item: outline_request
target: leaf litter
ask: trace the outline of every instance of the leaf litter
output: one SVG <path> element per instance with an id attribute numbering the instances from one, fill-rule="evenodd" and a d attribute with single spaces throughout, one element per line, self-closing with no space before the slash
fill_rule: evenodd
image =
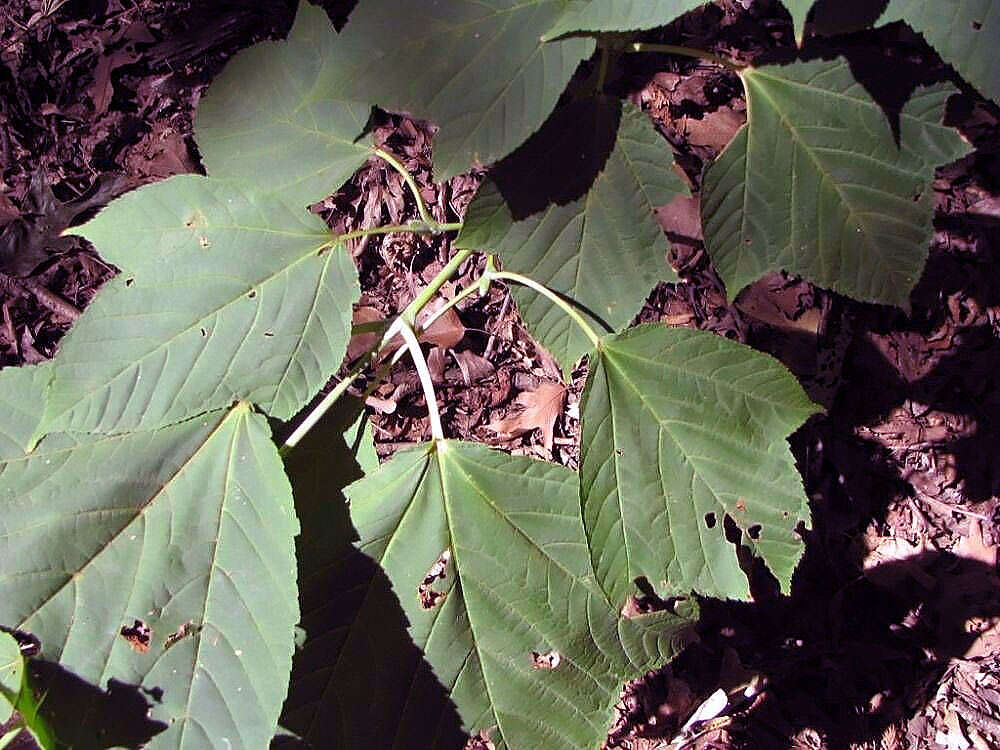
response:
<path id="1" fill-rule="evenodd" d="M 812 543 L 822 545 L 822 561 L 807 559 L 791 604 L 769 604 L 766 592 L 756 610 L 721 605 L 706 615 L 701 643 L 672 668 L 696 703 L 717 689 L 724 649 L 734 648 L 748 666 L 771 670 L 772 685 L 762 711 L 736 722 L 715 739 L 719 746 L 765 746 L 777 737 L 832 743 L 839 737 L 875 739 L 890 747 L 995 743 L 1000 693 L 993 587 L 974 573 L 995 558 L 997 480 L 984 456 L 995 455 L 995 348 L 988 334 L 1000 329 L 994 272 L 996 171 L 981 159 L 962 164 L 935 186 L 947 226 L 936 237 L 925 282 L 916 290 L 912 320 L 849 302 L 776 293 L 774 278 L 751 290 L 793 321 L 820 314 L 822 322 L 804 333 L 728 304 L 687 217 L 671 249 L 684 281 L 654 290 L 638 319 L 662 319 L 711 330 L 766 348 L 807 377 L 827 378 L 833 410 L 828 423 L 808 427 L 793 441 L 819 521 Z M 63 198 L 87 188 L 92 173 L 127 168 L 133 184 L 193 167 L 184 138 L 200 83 L 209 78 L 217 48 L 205 43 L 210 34 L 164 25 L 161 15 L 149 25 L 162 41 L 137 48 L 139 73 L 128 72 L 115 87 L 103 122 L 44 116 L 41 111 L 5 113 L 20 122 L 20 131 L 3 122 L 16 169 L 4 172 L 7 228 L 27 213 L 30 176 L 23 165 L 43 162 Z M 454 434 L 476 438 L 496 432 L 487 427 L 513 416 L 505 413 L 554 375 L 497 287 L 483 300 L 473 298 L 455 311 L 467 335 L 445 359 L 444 378 L 464 387 L 443 389 L 446 423 Z M 719 103 L 715 77 L 701 63 L 662 61 L 685 84 L 644 99 L 697 186 L 701 165 L 725 140 L 711 127 L 707 138 L 695 127 L 721 110 L 720 128 L 745 106 L 738 95 Z M 384 314 L 391 314 L 446 262 L 449 250 L 440 239 L 412 242 L 391 238 L 356 248 L 366 287 Z M 743 51 L 788 44 L 789 32 L 778 5 L 722 2 L 683 18 L 663 35 L 678 34 L 690 46 L 743 45 Z M 4 365 L 46 359 L 68 323 L 19 287 L 5 289 L 0 340 Z M 430 129 L 420 123 L 394 116 L 378 127 L 417 175 L 436 218 L 460 216 L 479 179 L 476 174 L 458 176 L 444 187 L 430 184 Z M 359 217 L 366 222 L 413 218 L 407 195 L 392 173 L 374 166 L 361 172 L 324 213 Z M 871 529 L 877 539 L 907 540 L 866 572 L 901 564 L 924 571 L 936 594 L 951 590 L 954 614 L 942 609 L 931 596 L 905 594 L 915 577 L 903 575 L 902 592 L 853 584 L 858 558 L 850 540 Z M 53 83 L 88 79 L 87 66 L 63 65 L 66 49 L 83 47 L 94 26 L 50 26 L 58 41 L 41 77 L 20 62 L 50 53 L 15 39 L 14 86 L 52 92 Z M 81 309 L 97 287 L 114 272 L 83 248 L 70 248 L 31 276 Z M 136 143 L 92 136 L 88 131 L 126 133 L 135 124 L 114 102 L 119 97 L 138 97 L 142 114 L 169 124 L 171 145 L 162 170 L 132 156 L 149 145 L 144 135 Z M 399 414 L 375 415 L 381 454 L 423 437 L 416 390 L 408 392 Z M 935 617 L 943 620 L 938 630 L 973 628 L 961 652 L 939 651 L 936 664 L 953 659 L 946 671 L 920 669 L 928 642 L 923 629 Z M 919 428 L 890 399 L 912 387 L 923 392 L 920 402 L 957 417 Z M 995 116 L 973 104 L 965 110 L 975 143 L 995 151 L 1000 132 Z M 553 458 L 573 466 L 575 450 L 536 425 L 520 434 L 521 449 L 553 447 Z M 614 741 L 637 742 L 636 733 L 659 736 L 654 703 L 644 701 Z M 156 83 L 166 73 L 156 65 L 185 46 L 190 72 Z M 867 658 L 867 674 L 852 671 L 849 660 L 891 647 L 913 659 Z M 894 31 L 879 40 L 909 54 L 926 55 L 918 41 Z M 572 412 L 582 378 L 576 377 L 566 394 L 563 417 L 570 439 L 576 434 Z M 240 20 L 223 35 L 223 44 L 245 44 L 256 32 Z M 26 124 L 51 134 L 37 143 L 21 139 Z M 458 283 L 472 283 L 480 270 L 471 262 Z M 636 690 L 655 693 L 656 676 L 641 681 Z M 457 395 L 469 382 L 482 384 L 472 395 Z M 180 1 L 172 9 L 181 18 L 192 9 Z M 856 621 L 859 612 L 890 630 Z M 979 593 L 975 605 L 963 600 L 962 590 Z M 898 603 L 909 614 L 889 623 Z M 486 733 L 469 742 L 491 746 Z M 175 105 L 163 103 L 187 85 Z M 868 344 L 882 337 L 877 358 Z M 11 94 L 5 101 L 33 100 Z M 947 290 L 943 302 L 934 284 Z"/>

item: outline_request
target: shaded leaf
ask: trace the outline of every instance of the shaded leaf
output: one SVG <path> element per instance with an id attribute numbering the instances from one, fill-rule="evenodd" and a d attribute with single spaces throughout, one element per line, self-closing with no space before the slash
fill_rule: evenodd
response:
<path id="1" fill-rule="evenodd" d="M 794 528 L 810 519 L 807 501 L 786 437 L 817 410 L 791 374 L 775 359 L 712 333 L 647 324 L 605 339 L 592 361 L 582 401 L 581 482 L 584 521 L 599 582 L 614 602 L 622 600 L 638 575 L 672 592 L 693 590 L 714 597 L 748 598 L 748 584 L 724 528 L 727 515 L 743 533 L 742 544 L 766 562 L 786 593 L 803 545 Z"/>
<path id="2" fill-rule="evenodd" d="M 384 0 L 378 3 L 363 2 L 354 10 L 338 40 L 336 63 L 342 71 L 337 86 L 345 97 L 368 101 L 388 109 L 405 111 L 434 121 L 441 128 L 434 141 L 434 172 L 440 182 L 467 170 L 475 161 L 486 165 L 509 153 L 542 124 L 580 62 L 594 51 L 593 39 L 573 39 L 546 43 L 539 37 L 563 14 L 563 0 L 451 0 L 447 2 L 417 3 L 410 0 Z"/>
<path id="3" fill-rule="evenodd" d="M 297 612 L 292 538 L 297 530 L 289 487 L 264 417 L 241 405 L 156 431 L 112 436 L 52 434 L 43 439 L 33 453 L 0 461 L 0 499 L 6 509 L 0 521 L 0 624 L 32 633 L 41 640 L 41 656 L 66 667 L 82 680 L 102 686 L 111 678 L 142 686 L 159 696 L 151 716 L 171 725 L 150 747 L 205 747 L 226 739 L 231 747 L 262 748 L 272 736 L 286 688 Z M 149 633 L 148 650 L 134 650 L 121 632 L 138 621 Z M 195 624 L 187 637 L 170 640 L 188 622 Z"/>
<path id="4" fill-rule="evenodd" d="M 960 75 L 975 87 L 987 98 L 1000 102 L 1000 6 L 992 0 L 890 0 L 880 20 L 881 24 L 903 20 L 924 37 L 938 52 L 944 61 L 952 65 Z"/>
<path id="5" fill-rule="evenodd" d="M 184 174 L 150 186 L 116 200 L 77 231 L 95 244 L 101 255 L 124 271 L 104 287 L 62 342 L 53 366 L 53 384 L 43 429 L 112 432 L 157 427 L 244 399 L 256 402 L 272 416 L 287 420 L 306 404 L 342 362 L 351 328 L 351 307 L 360 295 L 355 264 L 341 247 L 319 218 L 306 212 L 292 212 L 269 197 L 209 178 Z"/>
<path id="6" fill-rule="evenodd" d="M 594 584 L 580 517 L 577 475 L 561 466 L 510 456 L 470 443 L 441 441 L 396 454 L 380 471 L 347 487 L 352 517 L 360 536 L 359 547 L 383 567 L 405 612 L 414 642 L 422 649 L 440 683 L 448 687 L 465 729 L 472 734 L 485 730 L 498 748 L 595 747 L 604 739 L 621 683 L 673 657 L 689 638 L 688 619 L 665 611 L 629 619 L 606 600 Z M 433 590 L 443 595 L 425 610 L 417 592 L 436 562 L 448 561 Z M 535 653 L 546 656 L 556 668 L 537 669 Z"/>
<path id="7" fill-rule="evenodd" d="M 882 110 L 854 79 L 845 60 L 841 59 L 745 70 L 742 74 L 748 97 L 749 121 L 705 174 L 701 211 L 707 247 L 732 296 L 768 271 L 785 270 L 856 299 L 908 307 L 909 292 L 922 273 L 932 233 L 934 197 L 931 187 L 935 167 L 963 156 L 970 148 L 953 129 L 941 125 L 945 102 L 954 89 L 946 84 L 917 90 L 900 114 L 900 142 L 897 146 Z"/>
<path id="8" fill-rule="evenodd" d="M 621 112 L 619 102 L 602 97 L 576 101 L 556 111 L 541 131 L 493 172 L 493 182 L 483 184 L 470 206 L 457 246 L 488 249 L 499 254 L 505 269 L 525 274 L 570 299 L 606 328 L 618 329 L 630 322 L 657 281 L 677 279 L 665 258 L 670 248 L 654 217 L 654 208 L 687 191 L 680 177 L 672 171 L 672 155 L 643 112 L 627 103 Z M 529 290 L 513 288 L 521 313 L 533 334 L 569 373 L 577 359 L 589 350 L 590 343 L 579 327 L 551 302 Z M 564 185 L 548 187 L 568 175 Z M 581 175 L 589 175 L 589 181 L 581 182 Z"/>
<path id="9" fill-rule="evenodd" d="M 263 42 L 237 54 L 217 77 L 199 105 L 194 129 L 206 169 L 210 176 L 242 181 L 298 210 L 338 189 L 372 153 L 370 137 L 361 137 L 370 113 L 370 105 L 341 99 L 338 87 L 337 36 L 323 9 L 302 1 L 287 41 Z"/>
<path id="10" fill-rule="evenodd" d="M 544 35 L 544 39 L 553 39 L 567 33 L 578 32 L 633 31 L 653 28 L 668 24 L 683 13 L 705 4 L 705 0 L 571 0 L 563 14 L 552 28 Z"/>
<path id="11" fill-rule="evenodd" d="M 300 585 L 301 622 L 306 632 L 305 646 L 296 655 L 281 723 L 316 748 L 371 748 L 396 747 L 461 748 L 465 739 L 455 710 L 406 630 L 406 619 L 385 575 L 371 559 L 352 545 L 357 536 L 349 519 L 342 487 L 379 467 L 367 420 L 361 419 L 349 425 L 362 406 L 354 399 L 345 399 L 315 427 L 285 460 L 303 530 L 296 543 Z"/>

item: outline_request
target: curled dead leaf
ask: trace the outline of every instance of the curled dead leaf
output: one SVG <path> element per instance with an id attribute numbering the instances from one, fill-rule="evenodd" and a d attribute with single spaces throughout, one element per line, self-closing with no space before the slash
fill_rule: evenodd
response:
<path id="1" fill-rule="evenodd" d="M 523 391 L 515 398 L 515 403 L 523 408 L 519 411 L 490 423 L 488 427 L 502 438 L 509 439 L 520 436 L 536 429 L 541 430 L 543 445 L 547 450 L 551 450 L 555 423 L 565 404 L 566 396 L 566 387 L 558 383 L 542 382 L 534 391 Z"/>

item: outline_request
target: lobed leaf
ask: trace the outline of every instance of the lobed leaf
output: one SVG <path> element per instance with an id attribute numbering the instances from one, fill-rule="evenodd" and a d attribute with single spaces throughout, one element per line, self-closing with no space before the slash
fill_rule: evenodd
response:
<path id="1" fill-rule="evenodd" d="M 297 529 L 290 491 L 265 419 L 241 404 L 156 431 L 117 435 L 49 434 L 32 453 L 0 461 L 0 498 L 6 507 L 0 525 L 0 624 L 36 634 L 42 645 L 41 658 L 60 663 L 85 681 L 103 686 L 110 678 L 142 686 L 158 696 L 152 716 L 170 725 L 149 747 L 202 747 L 222 743 L 234 748 L 265 747 L 274 732 L 291 664 L 294 626 L 298 618 L 292 541 Z"/>
<path id="2" fill-rule="evenodd" d="M 53 383 L 41 431 L 80 430 L 110 433 L 159 427 L 241 399 L 255 402 L 273 416 L 287 420 L 306 404 L 342 362 L 351 330 L 351 307 L 360 294 L 355 264 L 318 217 L 304 211 L 292 212 L 270 197 L 210 178 L 184 174 L 118 198 L 77 232 L 94 243 L 103 257 L 125 270 L 100 292 L 63 341 L 53 365 Z"/>
<path id="3" fill-rule="evenodd" d="M 616 330 L 628 325 L 657 281 L 677 279 L 666 259 L 670 248 L 653 215 L 654 209 L 688 190 L 673 169 L 672 155 L 641 109 L 603 97 L 581 100 L 557 109 L 541 131 L 494 170 L 492 183 L 485 183 L 470 205 L 456 246 L 486 248 L 500 255 L 505 269 L 526 274 L 570 299 L 602 327 Z M 591 344 L 576 324 L 544 298 L 527 289 L 513 289 L 523 317 L 536 339 L 554 355 L 568 373 Z M 560 193 L 529 197 L 544 182 L 554 182 Z M 587 173 L 591 183 L 566 188 Z"/>
<path id="4" fill-rule="evenodd" d="M 941 124 L 946 99 L 955 91 L 949 84 L 918 89 L 900 114 L 898 146 L 882 111 L 852 76 L 846 61 L 838 59 L 750 69 L 742 73 L 748 99 L 749 121 L 705 173 L 701 205 L 706 244 L 731 296 L 768 271 L 785 270 L 856 299 L 908 307 L 909 293 L 923 271 L 933 230 L 934 195 L 931 187 L 935 166 L 960 158 L 971 148 L 954 130 Z"/>
<path id="5" fill-rule="evenodd" d="M 922 35 L 938 52 L 944 61 L 954 66 L 961 76 L 974 86 L 987 98 L 1000 102 L 1000 6 L 991 0 L 890 0 L 879 22 L 886 23 L 903 20 Z"/>
<path id="6" fill-rule="evenodd" d="M 260 43 L 236 55 L 215 79 L 198 108 L 195 131 L 205 167 L 211 176 L 235 181 L 271 195 L 297 210 L 337 190 L 372 153 L 371 138 L 362 136 L 371 110 L 369 104 L 341 99 L 337 85 L 338 71 L 337 36 L 323 10 L 303 2 L 286 41 Z"/>
<path id="7" fill-rule="evenodd" d="M 434 121 L 440 128 L 434 142 L 434 169 L 437 180 L 445 180 L 468 169 L 474 162 L 488 164 L 510 152 L 542 124 L 581 60 L 594 52 L 593 39 L 571 39 L 547 43 L 540 36 L 563 14 L 564 0 L 452 0 L 421 4 L 407 0 L 386 0 L 359 3 L 338 39 L 336 64 L 341 73 L 336 87 L 344 98 L 370 101 L 389 110 L 402 110 Z"/>
<path id="8" fill-rule="evenodd" d="M 807 499 L 785 438 L 819 408 L 811 403 L 792 375 L 775 359 L 711 333 L 657 325 L 643 325 L 604 339 L 592 360 L 581 408 L 583 423 L 580 476 L 584 523 L 598 580 L 612 602 L 621 602 L 632 591 L 634 578 L 642 576 L 671 592 L 695 590 L 709 596 L 745 599 L 750 593 L 733 545 L 726 539 L 725 522 L 727 516 L 743 533 L 742 544 L 764 559 L 787 593 L 803 545 L 794 528 L 810 521 Z"/>
<path id="9" fill-rule="evenodd" d="M 358 538 L 349 518 L 343 487 L 378 467 L 368 421 L 363 418 L 347 427 L 361 405 L 352 401 L 324 419 L 285 460 L 303 530 L 296 543 L 299 570 L 301 623 L 307 634 L 304 645 L 294 658 L 289 691 L 282 714 L 282 724 L 313 747 L 358 748 L 395 747 L 458 748 L 466 742 L 456 711 L 407 631 L 407 621 L 385 575 L 372 560 L 352 544 Z"/>
<path id="10" fill-rule="evenodd" d="M 675 656 L 689 637 L 690 611 L 681 616 L 666 611 L 630 619 L 609 602 L 594 584 L 580 517 L 577 476 L 563 467 L 499 453 L 476 444 L 442 441 L 397 454 L 378 472 L 347 487 L 352 517 L 360 535 L 359 548 L 384 567 L 409 622 L 412 639 L 423 651 L 441 685 L 446 687 L 466 730 L 486 733 L 498 748 L 597 747 L 605 737 L 621 683 Z"/>

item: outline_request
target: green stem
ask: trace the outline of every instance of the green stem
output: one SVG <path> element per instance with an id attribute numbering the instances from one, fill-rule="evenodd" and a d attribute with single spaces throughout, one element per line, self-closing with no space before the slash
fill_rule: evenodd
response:
<path id="1" fill-rule="evenodd" d="M 447 311 L 454 307 L 468 297 L 481 289 L 479 282 L 469 285 L 432 314 L 419 326 L 420 333 L 427 331 L 435 321 L 447 313 Z"/>
<path id="2" fill-rule="evenodd" d="M 578 325 L 595 347 L 600 347 L 600 337 L 572 305 L 550 289 L 530 278 L 511 272 L 498 271 L 490 273 L 490 279 L 511 281 L 526 286 L 543 295 L 559 308 Z"/>
<path id="3" fill-rule="evenodd" d="M 363 229 L 354 230 L 335 237 L 324 249 L 328 249 L 342 242 L 369 236 L 396 233 L 425 233 L 438 234 L 449 231 L 459 231 L 462 227 L 462 223 L 439 223 L 432 220 L 430 224 L 425 223 L 421 221 L 398 225 L 392 225 Z"/>
<path id="4" fill-rule="evenodd" d="M 635 42 L 626 47 L 626 52 L 637 53 L 646 52 L 672 54 L 701 59 L 719 64 L 734 72 L 738 73 L 746 66 L 706 51 L 702 50 L 666 44 Z"/>
<path id="5" fill-rule="evenodd" d="M 399 328 L 399 332 L 406 343 L 417 370 L 427 405 L 432 437 L 436 441 L 444 441 L 444 435 L 442 427 L 431 376 L 425 359 L 416 336 L 412 328 L 404 322 Z"/>
<path id="6" fill-rule="evenodd" d="M 472 249 L 461 249 L 453 257 L 421 292 L 398 316 L 411 326 L 415 324 L 416 316 L 425 305 L 433 298 L 448 279 L 456 272 L 459 267 L 472 253 Z"/>
<path id="7" fill-rule="evenodd" d="M 417 206 L 420 217 L 426 224 L 431 225 L 436 223 L 429 213 L 425 205 L 415 180 L 402 163 L 385 150 L 377 148 L 374 153 L 386 162 L 402 175 L 413 196 Z"/>

